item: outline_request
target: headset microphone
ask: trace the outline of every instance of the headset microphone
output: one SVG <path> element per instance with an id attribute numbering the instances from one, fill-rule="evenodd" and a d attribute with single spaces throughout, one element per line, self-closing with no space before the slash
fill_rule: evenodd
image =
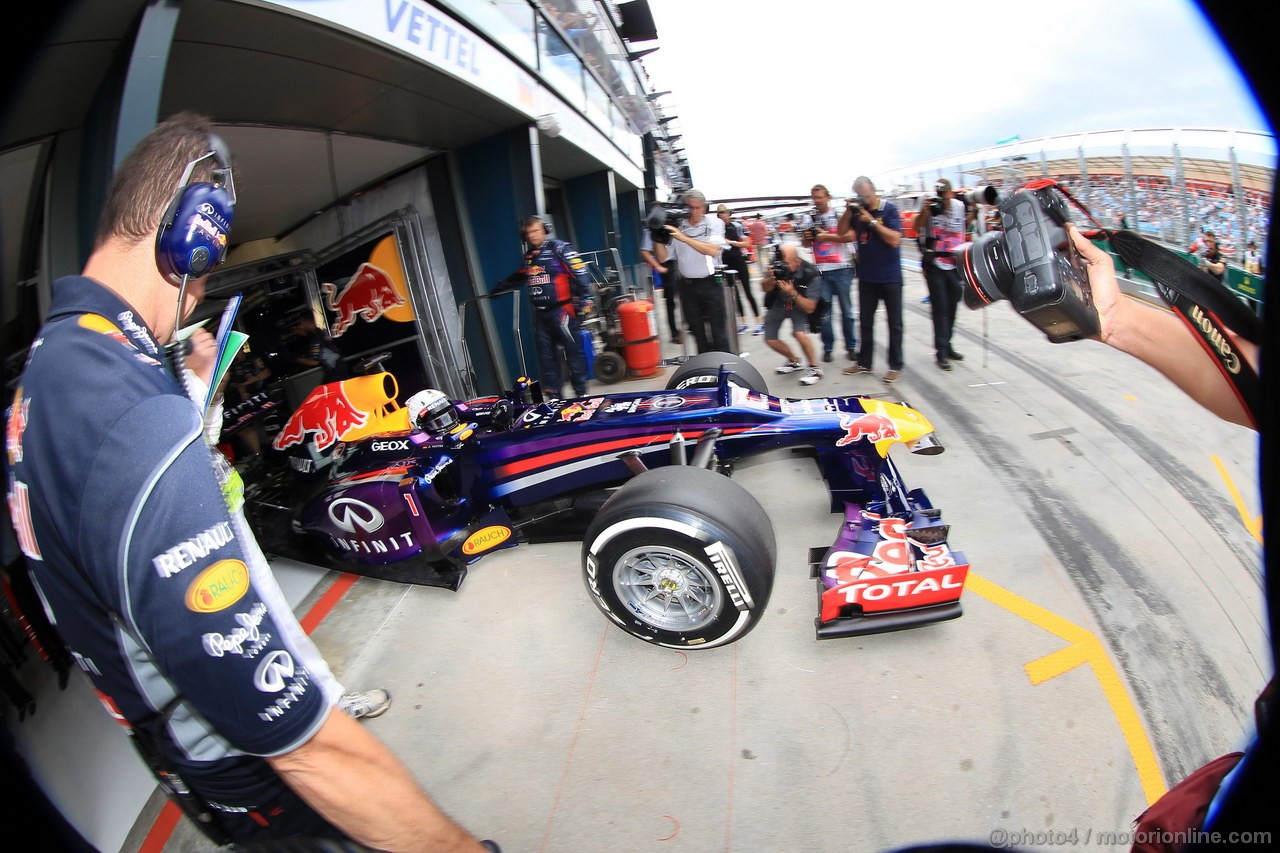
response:
<path id="1" fill-rule="evenodd" d="M 188 164 L 179 180 L 176 195 L 162 217 L 157 232 L 155 251 L 157 266 L 166 280 L 178 287 L 173 334 L 165 349 L 174 373 L 186 386 L 185 357 L 189 350 L 189 340 L 178 341 L 175 336 L 181 326 L 186 287 L 189 280 L 205 276 L 226 258 L 229 231 L 234 217 L 236 194 L 229 154 L 224 142 L 214 134 L 209 134 L 209 151 Z M 191 177 L 198 165 L 212 158 L 215 162 L 211 182 L 192 182 Z"/>

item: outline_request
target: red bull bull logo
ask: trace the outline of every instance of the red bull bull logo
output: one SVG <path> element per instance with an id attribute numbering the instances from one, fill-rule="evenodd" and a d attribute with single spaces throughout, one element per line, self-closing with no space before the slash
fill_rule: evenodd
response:
<path id="1" fill-rule="evenodd" d="M 866 439 L 873 443 L 885 440 L 896 440 L 900 438 L 897 428 L 892 419 L 882 414 L 866 414 L 849 419 L 842 418 L 840 426 L 846 430 L 846 435 L 836 441 L 836 446 L 844 446 L 862 439 Z"/>
<path id="2" fill-rule="evenodd" d="M 359 319 L 372 323 L 394 308 L 406 305 L 407 301 L 384 270 L 367 262 L 359 267 L 348 283 L 341 288 L 331 283 L 323 283 L 322 287 L 328 308 L 336 315 L 332 325 L 331 333 L 334 338 L 340 337 Z"/>
<path id="3" fill-rule="evenodd" d="M 273 441 L 273 447 L 280 451 L 303 442 L 309 433 L 313 434 L 317 450 L 325 451 L 351 429 L 364 426 L 371 414 L 354 406 L 339 382 L 318 387 L 305 399 Z"/>

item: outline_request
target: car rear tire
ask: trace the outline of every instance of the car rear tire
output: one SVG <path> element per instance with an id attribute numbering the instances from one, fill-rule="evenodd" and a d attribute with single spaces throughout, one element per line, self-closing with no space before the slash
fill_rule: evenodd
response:
<path id="1" fill-rule="evenodd" d="M 692 357 L 681 365 L 673 372 L 666 385 L 667 390 L 704 389 L 717 387 L 721 365 L 727 365 L 731 372 L 729 382 L 757 393 L 768 394 L 768 389 L 764 378 L 752 364 L 739 356 L 731 353 L 708 352 Z"/>
<path id="2" fill-rule="evenodd" d="M 598 380 L 605 384 L 612 384 L 616 383 L 625 377 L 628 369 L 625 359 L 619 353 L 612 351 L 603 351 L 597 355 L 595 359 L 594 372 Z"/>
<path id="3" fill-rule="evenodd" d="M 617 490 L 603 506 L 585 534 L 582 555 L 584 579 L 593 602 L 620 628 L 647 642 L 674 649 L 710 648 L 729 644 L 745 636 L 761 619 L 772 590 L 777 553 L 773 526 L 760 504 L 740 484 L 710 470 L 685 466 L 665 466 L 642 473 Z"/>

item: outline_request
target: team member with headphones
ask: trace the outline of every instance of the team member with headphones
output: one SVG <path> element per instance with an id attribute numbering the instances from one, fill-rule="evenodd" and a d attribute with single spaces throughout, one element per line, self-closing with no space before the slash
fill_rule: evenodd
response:
<path id="1" fill-rule="evenodd" d="M 444 815 L 384 745 L 337 706 L 343 690 L 294 617 L 240 511 L 231 507 L 214 448 L 206 442 L 201 404 L 193 402 L 189 371 L 207 386 L 212 370 L 213 337 L 198 332 L 190 353 L 166 344 L 203 296 L 206 275 L 224 259 L 236 199 L 229 158 L 203 117 L 183 113 L 164 122 L 138 143 L 120 167 L 104 206 L 95 245 L 81 275 L 57 280 L 47 321 L 33 344 L 7 421 L 5 458 L 8 502 L 19 541 L 50 618 L 111 714 L 129 729 L 133 742 L 172 800 L 215 842 L 250 844 L 305 837 L 350 840 L 381 850 L 491 851 Z"/>
<path id="2" fill-rule="evenodd" d="M 552 238 L 550 225 L 540 215 L 530 215 L 521 222 L 522 235 L 528 247 L 521 268 L 497 284 L 490 293 L 495 294 L 525 286 L 534 309 L 535 337 L 543 392 L 554 397 L 560 397 L 564 388 L 559 356 L 562 351 L 569 368 L 571 384 L 576 397 L 583 397 L 587 392 L 588 379 L 584 352 L 581 344 L 579 316 L 591 303 L 590 281 L 584 261 L 567 241 Z"/>

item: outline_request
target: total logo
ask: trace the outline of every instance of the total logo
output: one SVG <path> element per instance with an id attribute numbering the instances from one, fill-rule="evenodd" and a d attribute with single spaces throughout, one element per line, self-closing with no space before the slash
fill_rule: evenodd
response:
<path id="1" fill-rule="evenodd" d="M 383 527 L 386 520 L 379 510 L 361 501 L 351 498 L 342 497 L 335 500 L 328 507 L 329 518 L 338 528 L 348 533 L 355 533 L 358 529 L 365 533 L 371 533 Z"/>

